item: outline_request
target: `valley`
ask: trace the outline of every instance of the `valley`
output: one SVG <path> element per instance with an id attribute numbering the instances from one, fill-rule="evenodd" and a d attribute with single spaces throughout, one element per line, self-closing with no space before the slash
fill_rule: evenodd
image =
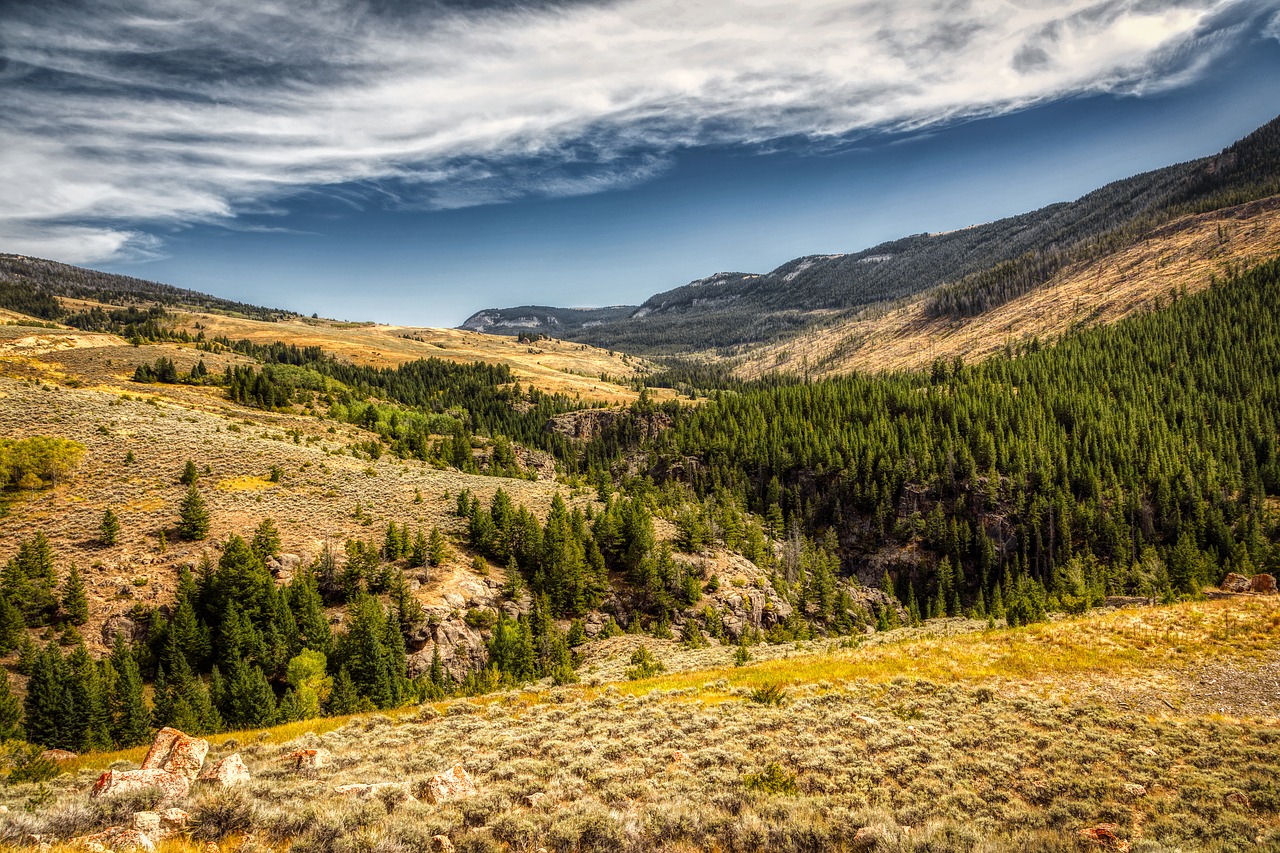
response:
<path id="1" fill-rule="evenodd" d="M 766 275 L 716 274 L 628 309 L 486 309 L 458 330 L 323 320 L 13 254 L 0 263 L 0 845 L 58 850 L 307 851 L 872 850 L 1227 850 L 1280 848 L 1280 668 L 1280 214 L 1275 121 L 1220 154 L 1116 182 L 1076 201 L 948 234 L 918 235 L 855 253 L 801 257 Z M 198 760 L 157 759 L 176 729 Z"/>

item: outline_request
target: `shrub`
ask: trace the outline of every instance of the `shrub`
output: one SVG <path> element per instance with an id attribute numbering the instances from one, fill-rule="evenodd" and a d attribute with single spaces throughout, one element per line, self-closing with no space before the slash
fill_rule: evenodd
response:
<path id="1" fill-rule="evenodd" d="M 253 801 L 240 791 L 233 790 L 218 792 L 197 803 L 192 813 L 191 821 L 193 837 L 204 840 L 217 841 L 229 835 L 244 834 L 250 831 L 254 825 L 255 809 Z"/>
<path id="2" fill-rule="evenodd" d="M 743 779 L 743 786 L 749 790 L 756 791 L 769 795 L 799 795 L 799 790 L 795 774 L 787 773 L 777 761 L 770 763 L 763 771 L 747 774 Z"/>
<path id="3" fill-rule="evenodd" d="M 765 705 L 781 706 L 786 701 L 786 691 L 779 683 L 771 683 L 763 686 L 752 691 L 749 698 L 752 702 Z"/>
<path id="4" fill-rule="evenodd" d="M 636 649 L 631 658 L 632 667 L 626 671 L 627 678 L 631 680 L 638 680 L 651 677 L 665 671 L 665 666 L 652 655 L 647 646 L 641 645 Z"/>

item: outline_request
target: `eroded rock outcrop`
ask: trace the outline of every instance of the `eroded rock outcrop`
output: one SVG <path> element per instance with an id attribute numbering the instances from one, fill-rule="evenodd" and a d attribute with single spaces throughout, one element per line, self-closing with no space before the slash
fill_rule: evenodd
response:
<path id="1" fill-rule="evenodd" d="M 194 782 L 199 775 L 209 748 L 207 740 L 187 735 L 176 729 L 165 727 L 159 731 L 142 764 L 142 770 L 163 770 L 183 776 L 189 783 Z"/>
<path id="2" fill-rule="evenodd" d="M 234 753 L 206 767 L 199 775 L 200 781 L 225 788 L 247 783 L 251 780 L 250 773 L 239 753 Z"/>
<path id="3" fill-rule="evenodd" d="M 439 804 L 458 800 L 473 796 L 478 792 L 470 774 L 458 763 L 448 771 L 434 776 L 426 784 L 425 799 L 432 804 Z"/>

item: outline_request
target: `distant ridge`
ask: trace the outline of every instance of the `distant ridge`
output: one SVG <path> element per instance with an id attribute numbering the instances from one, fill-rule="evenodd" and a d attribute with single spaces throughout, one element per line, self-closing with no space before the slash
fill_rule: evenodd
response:
<path id="1" fill-rule="evenodd" d="M 1128 246 L 1176 216 L 1216 210 L 1280 193 L 1280 119 L 1275 119 L 1218 154 L 1115 181 L 1072 202 L 1053 204 L 1032 212 L 948 232 L 908 236 L 856 252 L 799 257 L 763 274 L 722 272 L 652 296 L 639 306 L 573 312 L 549 307 L 489 308 L 472 315 L 461 328 L 544 332 L 552 328 L 557 337 L 650 355 L 715 350 L 727 355 L 744 346 L 778 341 L 879 304 L 886 304 L 936 290 L 929 309 L 933 316 L 971 317 L 1041 285 L 1067 263 Z"/>
<path id="2" fill-rule="evenodd" d="M 293 312 L 247 304 L 148 280 L 97 271 L 54 261 L 15 254 L 0 254 L 0 306 L 47 320 L 57 320 L 63 310 L 54 297 L 89 300 L 126 307 L 157 305 L 172 308 L 184 308 L 270 321 L 297 315 Z"/>

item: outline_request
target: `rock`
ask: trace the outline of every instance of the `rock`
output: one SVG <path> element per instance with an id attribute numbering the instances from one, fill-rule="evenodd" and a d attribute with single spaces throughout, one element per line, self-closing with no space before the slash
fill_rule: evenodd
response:
<path id="1" fill-rule="evenodd" d="M 285 756 L 285 761 L 293 764 L 294 768 L 298 770 L 317 770 L 329 765 L 332 761 L 332 754 L 326 749 L 320 748 L 298 750 Z"/>
<path id="2" fill-rule="evenodd" d="M 335 792 L 343 796 L 361 799 L 383 799 L 389 796 L 399 803 L 416 802 L 415 798 L 403 784 L 395 782 L 385 782 L 367 784 L 359 783 L 342 785 L 335 788 Z"/>
<path id="3" fill-rule="evenodd" d="M 464 608 L 466 603 L 464 598 L 460 595 L 456 593 L 445 593 L 442 597 L 443 601 L 452 608 Z"/>
<path id="4" fill-rule="evenodd" d="M 72 843 L 90 850 L 102 850 L 117 851 L 140 850 L 150 853 L 155 853 L 155 845 L 147 835 L 135 829 L 127 829 L 123 827 L 111 827 L 96 834 L 85 836 L 75 839 Z"/>
<path id="5" fill-rule="evenodd" d="M 203 849 L 203 853 L 220 853 L 220 849 L 216 843 L 212 841 L 208 841 L 205 845 Z"/>
<path id="6" fill-rule="evenodd" d="M 1245 810 L 1252 810 L 1252 805 L 1250 799 L 1244 792 L 1236 791 L 1227 795 L 1226 802 L 1229 804 Z"/>
<path id="7" fill-rule="evenodd" d="M 1104 823 L 1093 827 L 1084 828 L 1079 831 L 1080 836 L 1107 849 L 1122 851 L 1128 851 L 1130 847 L 1128 843 L 1117 837 L 1115 833 L 1118 828 L 1115 824 Z"/>
<path id="8" fill-rule="evenodd" d="M 678 763 L 687 761 L 688 757 L 683 751 L 677 750 L 672 754 L 671 761 Z"/>
<path id="9" fill-rule="evenodd" d="M 432 839 L 431 850 L 435 853 L 455 853 L 455 847 L 447 835 L 435 835 Z"/>
<path id="10" fill-rule="evenodd" d="M 880 843 L 882 836 L 878 830 L 872 827 L 862 827 L 856 832 L 851 844 L 851 849 L 860 851 L 865 850 L 872 850 L 877 847 Z"/>
<path id="11" fill-rule="evenodd" d="M 131 771 L 118 771 L 110 770 L 102 774 L 93 787 L 91 795 L 94 799 L 155 788 L 159 790 L 164 801 L 183 800 L 189 793 L 190 782 L 185 776 L 162 769 L 142 769 Z"/>
<path id="12" fill-rule="evenodd" d="M 41 752 L 40 758 L 58 763 L 70 760 L 78 757 L 77 753 L 72 752 L 60 749 L 49 749 Z"/>
<path id="13" fill-rule="evenodd" d="M 1143 785 L 1135 783 L 1127 783 L 1123 786 L 1126 795 L 1132 799 L 1137 799 L 1146 796 L 1147 790 Z"/>
<path id="14" fill-rule="evenodd" d="M 866 725 L 874 727 L 880 727 L 880 722 L 871 717 L 859 714 L 855 714 L 853 719 Z"/>
<path id="15" fill-rule="evenodd" d="M 163 770 L 183 776 L 189 782 L 194 782 L 200 773 L 209 745 L 206 740 L 189 736 L 176 729 L 165 727 L 159 731 L 142 764 L 142 770 Z"/>
<path id="16" fill-rule="evenodd" d="M 1261 573 L 1254 576 L 1251 581 L 1250 590 L 1255 593 L 1262 594 L 1277 594 L 1277 585 L 1275 577 L 1269 574 Z"/>
<path id="17" fill-rule="evenodd" d="M 541 804 L 547 800 L 548 796 L 545 792 L 535 792 L 524 797 L 524 803 L 527 808 L 536 808 Z"/>
<path id="18" fill-rule="evenodd" d="M 1235 593 L 1240 593 L 1249 592 L 1251 585 L 1250 578 L 1236 573 L 1228 573 L 1220 588 L 1224 591 Z"/>
<path id="19" fill-rule="evenodd" d="M 250 774 L 239 753 L 234 753 L 205 768 L 198 778 L 202 781 L 226 788 L 250 782 Z"/>
<path id="20" fill-rule="evenodd" d="M 131 820 L 131 828 L 152 838 L 159 838 L 161 830 L 161 820 L 159 812 L 151 811 L 141 811 L 134 814 Z"/>
<path id="21" fill-rule="evenodd" d="M 477 790 L 470 776 L 459 763 L 445 773 L 435 775 L 426 785 L 426 799 L 433 804 L 437 804 L 454 801 L 475 795 Z"/>
<path id="22" fill-rule="evenodd" d="M 102 636 L 103 642 L 108 648 L 113 647 L 117 636 L 122 636 L 127 644 L 132 643 L 139 638 L 142 633 L 140 626 L 128 617 L 122 614 L 118 614 L 109 617 L 104 623 L 102 629 Z M 126 587 L 129 593 L 131 596 L 131 591 Z"/>

